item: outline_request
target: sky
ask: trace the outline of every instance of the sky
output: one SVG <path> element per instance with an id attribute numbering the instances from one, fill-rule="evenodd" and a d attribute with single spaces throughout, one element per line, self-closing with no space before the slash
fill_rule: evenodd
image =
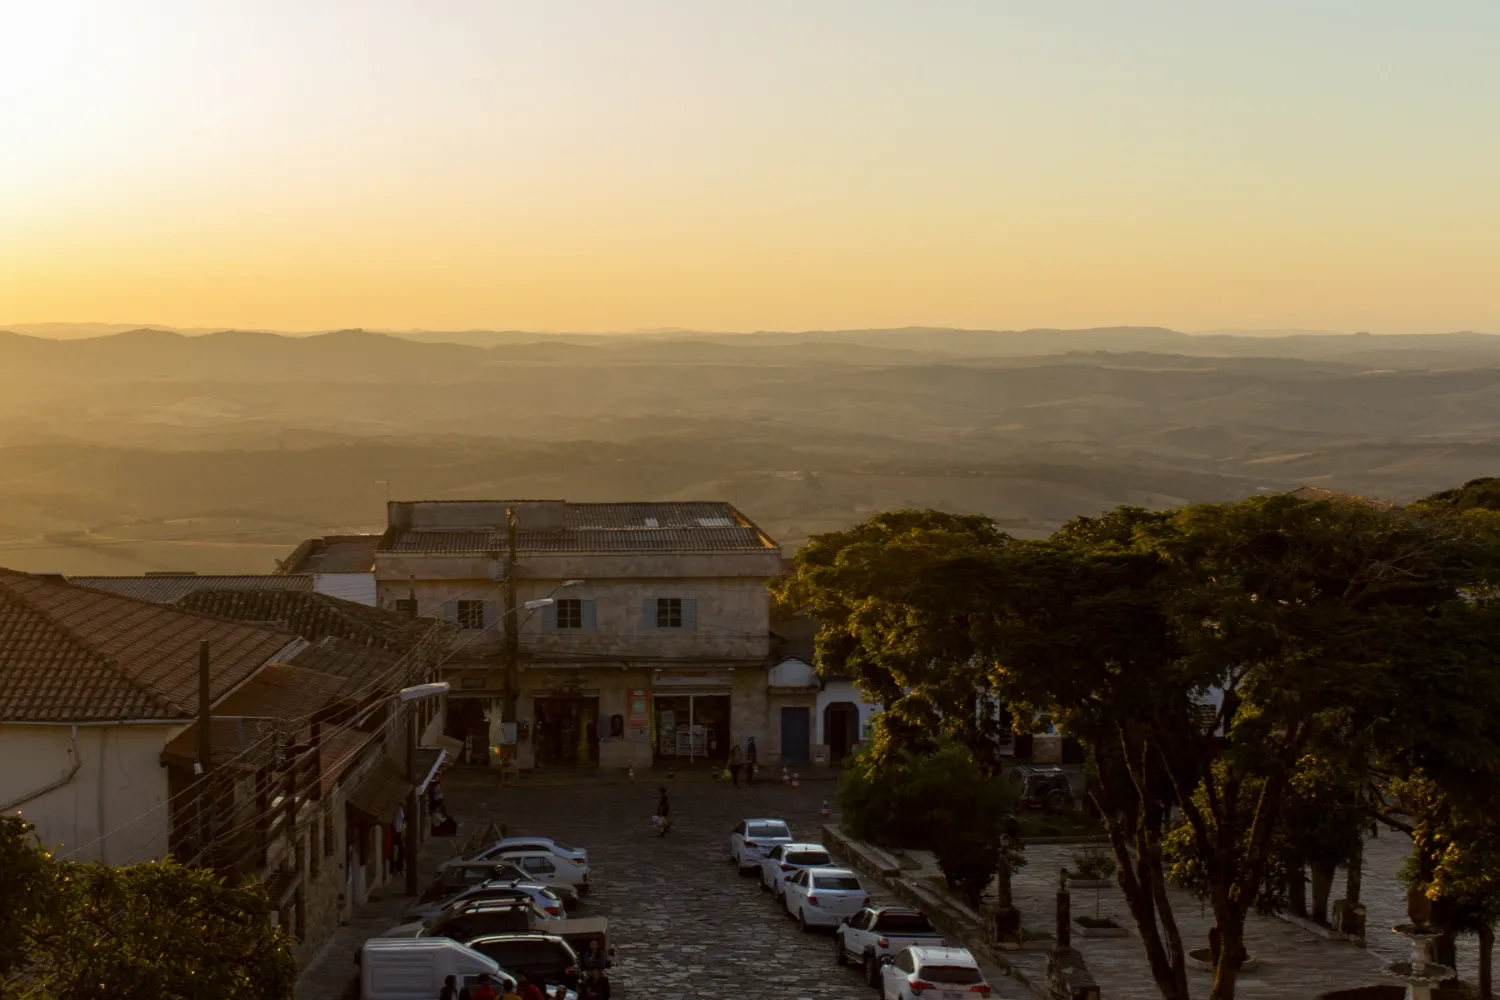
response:
<path id="1" fill-rule="evenodd" d="M 1491 0 L 1258 0 L 1243 2 L 887 0 L 597 0 L 252 0 L 0 0 L 0 322 L 147 322 L 186 327 L 615 330 L 674 327 L 714 330 L 866 328 L 918 325 L 993 328 L 1161 325 L 1182 329 L 1290 328 L 1408 332 L 1500 329 L 1500 5 Z"/>

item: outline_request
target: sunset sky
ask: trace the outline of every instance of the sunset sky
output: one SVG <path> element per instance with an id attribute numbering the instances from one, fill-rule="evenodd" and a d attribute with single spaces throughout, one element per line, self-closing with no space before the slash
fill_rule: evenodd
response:
<path id="1" fill-rule="evenodd" d="M 0 1 L 0 322 L 90 321 L 307 330 L 322 328 L 612 330 L 666 327 L 733 330 L 932 325 L 993 328 L 1157 324 L 1187 329 L 1287 327 L 1378 331 L 1500 330 L 1500 10 L 1496 1 L 1012 2 L 521 0 Z"/>

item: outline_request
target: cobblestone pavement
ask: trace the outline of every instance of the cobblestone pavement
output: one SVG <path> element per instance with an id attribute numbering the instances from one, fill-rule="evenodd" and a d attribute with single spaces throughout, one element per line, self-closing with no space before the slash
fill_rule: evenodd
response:
<path id="1" fill-rule="evenodd" d="M 619 965 L 611 977 L 627 997 L 666 1000 L 721 998 L 728 1000 L 871 1000 L 876 994 L 864 986 L 854 972 L 834 965 L 830 933 L 801 934 L 754 878 L 737 876 L 727 859 L 728 833 L 741 818 L 784 817 L 796 836 L 820 840 L 820 803 L 836 789 L 831 781 L 808 782 L 799 790 L 775 784 L 736 788 L 720 782 L 666 782 L 673 805 L 674 830 L 661 839 L 649 828 L 657 797 L 657 783 L 645 780 L 632 784 L 561 787 L 463 787 L 447 782 L 447 797 L 456 815 L 506 823 L 511 832 L 551 836 L 589 849 L 595 887 L 579 914 L 608 916 L 611 942 L 618 948 Z M 1028 995 L 1018 984 L 992 979 L 1000 994 L 1015 1000 Z M 875 901 L 894 901 L 871 885 Z"/>

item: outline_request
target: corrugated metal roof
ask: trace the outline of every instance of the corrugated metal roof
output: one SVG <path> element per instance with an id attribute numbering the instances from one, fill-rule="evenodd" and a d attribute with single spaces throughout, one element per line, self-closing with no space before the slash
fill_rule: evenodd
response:
<path id="1" fill-rule="evenodd" d="M 310 575 L 259 575 L 205 576 L 193 574 L 69 577 L 68 583 L 135 599 L 171 605 L 189 594 L 202 590 L 262 590 L 311 592 L 315 584 Z"/>
<path id="2" fill-rule="evenodd" d="M 519 531 L 516 539 L 519 552 L 552 552 L 735 552 L 774 551 L 778 546 L 730 504 L 721 502 L 641 502 L 637 503 L 570 503 L 565 506 L 564 528 L 557 531 Z M 487 529 L 477 527 L 398 529 L 389 530 L 380 543 L 380 552 L 468 555 L 505 551 L 507 543 L 503 524 Z"/>

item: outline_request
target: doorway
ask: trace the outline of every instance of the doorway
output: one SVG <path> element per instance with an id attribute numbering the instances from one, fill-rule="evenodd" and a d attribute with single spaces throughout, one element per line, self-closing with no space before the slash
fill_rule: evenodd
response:
<path id="1" fill-rule="evenodd" d="M 805 707 L 782 707 L 781 712 L 781 757 L 783 762 L 789 764 L 804 765 L 808 763 L 810 747 L 810 710 Z"/>
<path id="2" fill-rule="evenodd" d="M 826 706 L 823 713 L 824 742 L 828 745 L 830 762 L 837 763 L 842 761 L 851 754 L 854 744 L 859 740 L 859 714 L 857 706 L 849 702 L 836 702 Z"/>
<path id="3" fill-rule="evenodd" d="M 656 755 L 661 758 L 722 760 L 728 757 L 730 737 L 730 697 L 726 695 L 691 694 L 653 697 L 657 739 Z"/>
<path id="4" fill-rule="evenodd" d="M 460 697 L 450 697 L 447 704 L 444 726 L 444 735 L 461 741 L 464 746 L 458 763 L 476 766 L 487 766 L 489 762 L 489 723 L 487 715 L 488 698 Z"/>
<path id="5" fill-rule="evenodd" d="M 537 766 L 576 766 L 583 763 L 598 763 L 598 698 L 547 697 L 534 700 L 534 748 Z"/>

